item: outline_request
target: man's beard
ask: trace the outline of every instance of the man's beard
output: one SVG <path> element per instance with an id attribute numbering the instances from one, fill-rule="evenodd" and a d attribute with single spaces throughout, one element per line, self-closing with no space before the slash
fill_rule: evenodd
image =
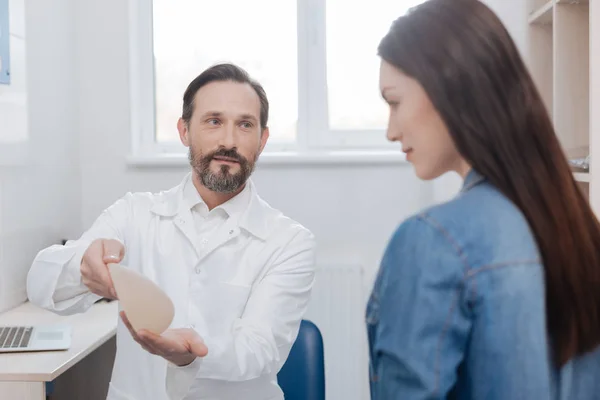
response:
<path id="1" fill-rule="evenodd" d="M 212 191 L 220 193 L 233 193 L 242 187 L 246 182 L 254 170 L 257 154 L 251 162 L 241 155 L 235 149 L 226 149 L 222 147 L 215 151 L 204 155 L 202 152 L 196 153 L 193 147 L 190 145 L 189 154 L 190 164 L 196 173 L 202 185 Z M 210 168 L 210 162 L 217 156 L 230 158 L 238 162 L 240 167 L 239 171 L 234 174 L 230 173 L 231 166 L 227 165 L 221 165 L 219 172 L 213 172 Z"/>

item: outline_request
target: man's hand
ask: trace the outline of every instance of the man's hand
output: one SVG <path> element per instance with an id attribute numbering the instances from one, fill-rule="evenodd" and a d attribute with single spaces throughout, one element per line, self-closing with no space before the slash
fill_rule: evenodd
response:
<path id="1" fill-rule="evenodd" d="M 152 354 L 157 355 L 178 366 L 184 366 L 190 364 L 198 357 L 203 357 L 207 355 L 208 350 L 201 337 L 192 329 L 171 329 L 166 331 L 161 335 L 157 335 L 151 332 L 144 330 L 136 332 L 130 323 L 124 311 L 119 314 L 134 340 L 141 345 L 144 349 Z"/>
<path id="2" fill-rule="evenodd" d="M 125 250 L 122 244 L 116 240 L 108 239 L 96 239 L 88 248 L 83 256 L 80 268 L 83 283 L 89 288 L 91 292 L 100 296 L 111 299 L 116 299 L 117 297 L 109 271 L 107 264 L 112 263 L 119 263 L 123 258 Z"/>

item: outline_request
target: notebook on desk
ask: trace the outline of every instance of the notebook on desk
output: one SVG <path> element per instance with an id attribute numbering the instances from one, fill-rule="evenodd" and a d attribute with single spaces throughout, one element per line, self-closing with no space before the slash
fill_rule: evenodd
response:
<path id="1" fill-rule="evenodd" d="M 67 350 L 71 344 L 71 328 L 67 326 L 37 326 L 0 326 L 0 353 L 15 352 L 41 351 Z"/>

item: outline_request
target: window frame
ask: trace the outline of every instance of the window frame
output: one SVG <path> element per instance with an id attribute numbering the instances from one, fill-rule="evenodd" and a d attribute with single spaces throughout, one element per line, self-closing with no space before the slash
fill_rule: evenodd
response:
<path id="1" fill-rule="evenodd" d="M 296 140 L 288 143 L 270 140 L 264 153 L 320 153 L 330 151 L 396 152 L 400 153 L 400 148 L 386 141 L 385 130 L 330 130 L 328 124 L 327 73 L 326 42 L 326 0 L 297 0 L 298 96 L 298 119 Z M 180 155 L 185 153 L 185 148 L 179 143 L 161 143 L 156 141 L 155 110 L 155 90 L 153 52 L 153 0 L 129 0 L 129 56 L 131 127 L 131 151 L 133 158 L 159 156 Z"/>

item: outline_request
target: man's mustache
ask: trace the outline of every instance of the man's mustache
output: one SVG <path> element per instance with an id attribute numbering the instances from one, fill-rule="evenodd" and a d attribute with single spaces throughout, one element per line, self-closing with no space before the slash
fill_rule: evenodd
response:
<path id="1" fill-rule="evenodd" d="M 239 162 L 240 163 L 247 162 L 246 158 L 241 155 L 234 149 L 220 149 L 206 155 L 205 159 L 209 161 L 216 157 L 224 157 L 233 159 Z"/>

